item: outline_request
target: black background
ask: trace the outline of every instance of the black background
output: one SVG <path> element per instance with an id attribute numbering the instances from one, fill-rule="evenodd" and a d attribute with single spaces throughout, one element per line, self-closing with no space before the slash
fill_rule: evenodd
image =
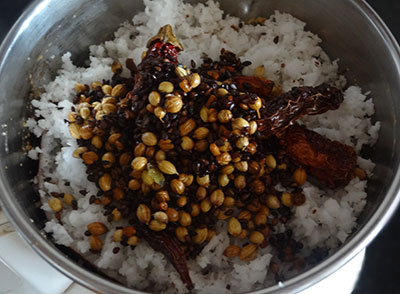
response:
<path id="1" fill-rule="evenodd" d="M 367 249 L 367 253 L 365 263 L 359 280 L 353 294 L 376 293 L 400 293 L 400 209 L 392 219 L 392 220 L 371 244 Z M 367 0 L 383 19 L 396 37 L 400 41 L 400 0 Z M 0 12 L 0 41 L 4 38 L 8 30 L 17 19 L 23 10 L 31 1 L 29 0 L 2 0 Z"/>

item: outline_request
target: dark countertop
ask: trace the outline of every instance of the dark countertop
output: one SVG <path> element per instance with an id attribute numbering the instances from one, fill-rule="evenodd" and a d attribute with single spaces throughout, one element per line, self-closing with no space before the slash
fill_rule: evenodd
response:
<path id="1" fill-rule="evenodd" d="M 353 294 L 395 293 L 400 291 L 400 268 L 398 264 L 400 260 L 400 208 L 390 222 L 371 244 L 368 246 L 364 266 L 359 280 Z M 396 37 L 400 42 L 400 1 L 396 0 L 367 0 L 383 19 Z M 0 40 L 2 40 L 10 27 L 16 20 L 22 11 L 32 0 L 14 0 L 12 1 L 5 1 L 0 12 Z"/>

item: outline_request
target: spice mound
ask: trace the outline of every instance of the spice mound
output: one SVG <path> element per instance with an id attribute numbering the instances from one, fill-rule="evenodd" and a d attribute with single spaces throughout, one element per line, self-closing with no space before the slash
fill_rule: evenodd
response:
<path id="1" fill-rule="evenodd" d="M 205 56 L 199 67 L 193 61 L 189 67 L 179 63 L 178 54 L 183 48 L 168 25 L 161 28 L 158 34 L 149 40 L 140 64 L 136 65 L 131 58 L 126 60 L 126 67 L 131 71 L 131 78 L 122 77 L 123 66 L 117 61 L 112 64 L 112 79 L 89 84 L 75 84 L 74 106 L 68 116 L 69 132 L 79 145 L 72 155 L 84 161 L 88 180 L 97 184 L 99 192 L 90 197 L 90 205 L 104 206 L 104 215 L 109 223 L 125 220 L 127 225 L 113 229 L 114 254 L 118 253 L 120 246 L 135 248 L 143 239 L 155 250 L 161 252 L 173 265 L 188 289 L 193 289 L 194 285 L 189 274 L 187 260 L 196 257 L 216 234 L 216 226 L 221 222 L 226 222 L 225 227 L 231 237 L 231 244 L 224 249 L 224 255 L 229 258 L 249 262 L 257 258 L 258 249 L 272 246 L 277 253 L 276 259 L 301 267 L 306 263 L 298 254 L 303 246 L 284 225 L 292 218 L 293 207 L 304 205 L 305 199 L 301 189 L 308 176 L 321 185 L 331 188 L 345 185 L 356 175 L 356 154 L 352 147 L 328 139 L 296 123 L 301 117 L 321 114 L 338 108 L 343 100 L 343 93 L 335 87 L 325 84 L 315 87 L 296 87 L 285 93 L 274 82 L 258 76 L 244 76 L 241 71 L 251 63 L 242 61 L 233 53 L 222 49 L 219 60 L 215 61 Z M 89 224 L 86 231 L 92 252 L 99 253 L 104 246 L 102 236 L 109 231 L 109 224 L 97 221 Z M 49 207 L 58 215 L 63 208 L 60 196 L 49 199 Z M 77 205 L 72 194 L 64 194 L 63 201 L 68 205 Z M 279 273 L 278 262 L 271 262 L 271 272 Z"/>

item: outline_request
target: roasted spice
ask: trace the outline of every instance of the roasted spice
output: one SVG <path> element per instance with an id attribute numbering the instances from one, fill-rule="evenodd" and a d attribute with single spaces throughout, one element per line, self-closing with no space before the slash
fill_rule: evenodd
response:
<path id="1" fill-rule="evenodd" d="M 58 212 L 62 210 L 63 206 L 62 205 L 62 201 L 61 203 L 60 199 L 56 198 L 50 198 L 48 202 L 49 206 L 54 212 Z"/>
<path id="2" fill-rule="evenodd" d="M 235 217 L 231 217 L 228 223 L 228 230 L 229 234 L 234 235 L 232 236 L 237 236 L 242 232 L 242 228 L 240 223 Z"/>
<path id="3" fill-rule="evenodd" d="M 87 227 L 89 232 L 90 230 L 91 234 L 97 236 L 105 234 L 108 230 L 106 226 L 102 223 L 100 222 L 92 222 L 94 223 L 90 223 Z"/>
<path id="4" fill-rule="evenodd" d="M 227 257 L 229 258 L 233 258 L 239 255 L 241 250 L 241 248 L 235 245 L 230 245 L 225 249 L 223 254 Z"/>
<path id="5" fill-rule="evenodd" d="M 89 238 L 90 249 L 93 251 L 100 251 L 102 248 L 102 243 L 100 239 L 96 236 L 91 235 Z"/>

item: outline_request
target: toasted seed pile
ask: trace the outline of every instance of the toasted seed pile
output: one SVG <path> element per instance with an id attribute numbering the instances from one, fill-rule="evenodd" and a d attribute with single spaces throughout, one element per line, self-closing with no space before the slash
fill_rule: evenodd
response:
<path id="1" fill-rule="evenodd" d="M 118 221 L 125 217 L 130 225 L 115 231 L 113 241 L 124 246 L 136 246 L 139 241 L 134 227 L 139 222 L 145 224 L 152 231 L 166 231 L 175 236 L 187 247 L 188 256 L 196 256 L 215 233 L 214 226 L 218 220 L 227 220 L 227 232 L 233 237 L 251 242 L 243 247 L 239 254 L 232 255 L 228 247 L 225 256 L 250 261 L 257 257 L 257 247 L 275 246 L 281 254 L 280 259 L 292 262 L 302 244 L 290 238 L 292 234 L 287 234 L 286 246 L 281 242 L 275 242 L 274 226 L 287 223 L 292 214 L 290 208 L 294 205 L 302 205 L 305 199 L 299 187 L 306 182 L 306 172 L 289 161 L 274 139 L 263 140 L 257 130 L 257 123 L 263 103 L 260 97 L 246 91 L 240 91 L 231 78 L 239 73 L 249 62 L 241 62 L 233 53 L 222 50 L 220 60 L 215 62 L 207 57 L 199 68 L 188 69 L 182 65 L 175 65 L 168 59 L 160 60 L 149 73 L 153 76 L 138 93 L 132 95 L 132 80 L 119 78 L 123 67 L 115 61 L 112 66 L 114 74 L 110 82 L 93 82 L 91 86 L 76 84 L 75 105 L 69 115 L 69 130 L 72 137 L 78 140 L 79 146 L 73 155 L 81 158 L 87 167 L 88 180 L 97 183 L 100 192 L 90 200 L 93 205 L 103 205 L 108 222 Z M 89 240 L 92 251 L 100 251 L 102 247 L 98 236 L 107 232 L 103 223 L 89 223 L 87 234 L 92 236 Z M 293 192 L 277 192 L 274 187 L 280 182 Z M 53 203 L 56 199 L 50 199 L 49 205 L 55 212 L 59 212 L 60 203 Z M 277 95 L 281 91 L 277 88 L 272 95 Z"/>

